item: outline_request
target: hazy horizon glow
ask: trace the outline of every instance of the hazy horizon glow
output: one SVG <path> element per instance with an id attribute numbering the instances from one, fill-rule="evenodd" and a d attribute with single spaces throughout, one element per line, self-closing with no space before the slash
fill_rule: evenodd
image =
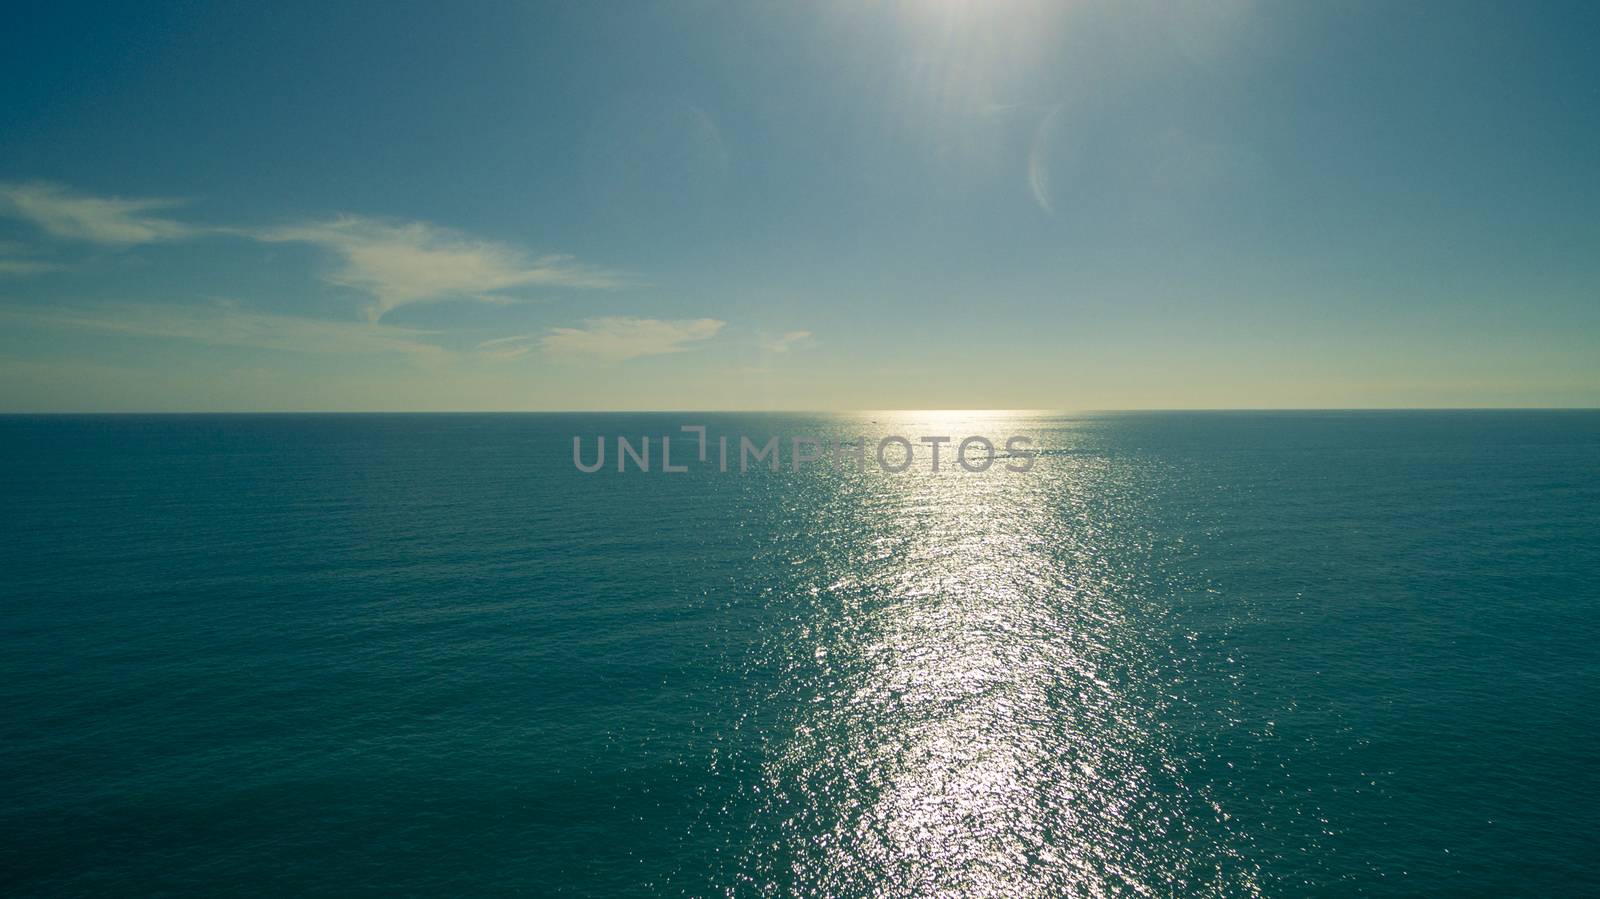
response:
<path id="1" fill-rule="evenodd" d="M 72 3 L 30 6 L 0 42 L 0 411 L 1159 409 L 1600 406 L 1600 108 L 1592 43 L 1600 15 L 1584 4 L 1379 4 L 915 2 L 750 5 L 681 1 L 626 6 L 474 5 L 459 10 L 320 5 L 303 15 L 209 4 L 124 8 Z"/>

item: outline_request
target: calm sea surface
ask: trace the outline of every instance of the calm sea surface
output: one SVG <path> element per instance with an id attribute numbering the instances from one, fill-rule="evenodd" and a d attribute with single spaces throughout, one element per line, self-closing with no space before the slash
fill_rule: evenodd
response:
<path id="1" fill-rule="evenodd" d="M 12 895 L 1033 895 L 1576 894 L 1600 890 L 1600 414 L 1585 411 L 1041 415 L 438 415 L 3 417 L 0 431 L 0 893 Z M 694 455 L 680 424 L 706 424 L 714 436 L 1030 435 L 1045 454 L 1028 474 L 958 470 L 718 472 L 714 463 L 679 474 L 574 470 L 571 437 L 674 435 L 674 463 Z"/>

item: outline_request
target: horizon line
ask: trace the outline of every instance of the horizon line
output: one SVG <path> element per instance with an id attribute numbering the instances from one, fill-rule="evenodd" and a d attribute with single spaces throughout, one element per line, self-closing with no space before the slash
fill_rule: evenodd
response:
<path id="1" fill-rule="evenodd" d="M 988 409 L 955 408 L 801 409 L 776 408 L 766 409 L 473 409 L 355 409 L 256 410 L 246 409 L 214 410 L 0 410 L 0 417 L 57 416 L 230 416 L 361 415 L 503 415 L 700 414 L 719 415 L 742 414 L 844 415 L 930 413 L 1070 415 L 1148 413 L 1293 413 L 1318 412 L 1600 412 L 1600 406 L 1378 406 L 1308 407 L 1153 407 L 1054 409 L 994 408 Z"/>

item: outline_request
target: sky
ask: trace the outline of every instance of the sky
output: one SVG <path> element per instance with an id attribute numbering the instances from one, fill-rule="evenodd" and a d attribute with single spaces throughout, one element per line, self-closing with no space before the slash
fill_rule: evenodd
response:
<path id="1" fill-rule="evenodd" d="M 147 411 L 733 409 L 1093 409 L 1600 406 L 1600 7 L 1580 3 L 925 0 L 648 3 L 12 3 L 0 36 L 0 411 Z"/>

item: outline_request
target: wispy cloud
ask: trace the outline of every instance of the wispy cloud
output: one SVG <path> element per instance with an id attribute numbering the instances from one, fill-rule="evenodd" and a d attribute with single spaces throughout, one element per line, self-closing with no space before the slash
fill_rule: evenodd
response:
<path id="1" fill-rule="evenodd" d="M 0 277 L 9 276 L 21 276 L 59 270 L 64 267 L 58 263 L 36 259 L 36 250 L 23 245 L 7 241 L 0 241 Z"/>
<path id="2" fill-rule="evenodd" d="M 156 211 L 179 205 L 179 201 L 167 199 L 129 199 L 88 196 L 48 182 L 0 183 L 0 213 L 29 222 L 54 237 L 70 240 L 124 246 L 185 238 L 198 232 L 191 226 L 152 214 Z"/>
<path id="3" fill-rule="evenodd" d="M 506 359 L 523 355 L 536 348 L 550 355 L 618 360 L 690 351 L 717 335 L 726 323 L 717 319 L 666 320 L 626 317 L 604 317 L 584 321 L 581 327 L 554 328 L 544 334 L 509 337 L 487 341 L 479 345 L 478 351 L 493 358 Z"/>
<path id="4" fill-rule="evenodd" d="M 812 337 L 812 332 L 803 330 L 796 330 L 785 333 L 774 339 L 763 340 L 761 344 L 762 348 L 769 352 L 776 353 L 787 353 L 796 347 L 808 343 Z"/>
<path id="5" fill-rule="evenodd" d="M 325 280 L 370 296 L 365 324 L 242 311 L 235 305 L 110 304 L 51 310 L 0 309 L 0 319 L 52 326 L 303 352 L 404 352 L 428 355 L 446 352 L 426 339 L 429 333 L 379 324 L 386 314 L 403 306 L 448 300 L 513 301 L 519 288 L 613 289 L 636 283 L 623 274 L 584 265 L 565 255 L 534 256 L 507 244 L 481 239 L 421 221 L 402 222 L 352 215 L 274 227 L 191 225 L 157 215 L 179 201 L 89 196 L 48 182 L 0 182 L 0 215 L 26 221 L 56 239 L 125 246 L 220 234 L 265 243 L 301 243 L 316 247 L 334 259 Z M 490 341 L 478 347 L 484 356 L 508 358 L 536 349 L 617 359 L 681 352 L 714 335 L 724 324 L 716 320 L 678 321 L 598 317 L 580 327 Z M 0 242 L 0 277 L 28 275 L 62 268 L 57 262 L 34 259 L 35 250 Z"/>
<path id="6" fill-rule="evenodd" d="M 62 267 L 58 264 L 25 259 L 12 259 L 0 258 L 0 276 L 33 274 L 58 270 Z"/>
<path id="7" fill-rule="evenodd" d="M 367 317 L 375 322 L 394 309 L 410 304 L 457 299 L 504 302 L 514 299 L 507 292 L 518 288 L 541 287 L 596 289 L 619 288 L 633 282 L 623 274 L 592 268 L 564 255 L 531 256 L 512 246 L 473 237 L 424 222 L 395 222 L 355 215 L 277 227 L 199 227 L 156 214 L 180 203 L 171 199 L 99 197 L 46 182 L 0 183 L 0 215 L 28 222 L 56 239 L 123 246 L 222 234 L 270 243 L 294 242 L 311 244 L 334 256 L 336 263 L 326 280 L 370 295 Z M 0 275 L 30 274 L 60 266 L 27 260 L 0 258 Z"/>
<path id="8" fill-rule="evenodd" d="M 509 300 L 502 292 L 513 288 L 535 286 L 599 289 L 620 287 L 626 282 L 623 276 L 582 266 L 567 256 L 546 256 L 530 259 L 512 246 L 472 238 L 421 222 L 398 224 L 349 215 L 333 220 L 248 232 L 258 239 L 271 242 L 305 242 L 322 248 L 338 258 L 338 266 L 327 276 L 331 282 L 370 294 L 374 299 L 367 312 L 373 322 L 400 306 L 450 299 L 473 299 L 496 302 Z"/>
<path id="9" fill-rule="evenodd" d="M 518 335 L 482 341 L 475 350 L 484 357 L 495 360 L 508 360 L 522 356 L 534 349 L 542 335 Z"/>
<path id="10" fill-rule="evenodd" d="M 431 332 L 370 323 L 325 320 L 240 310 L 226 301 L 202 306 L 179 307 L 138 304 L 99 305 L 58 308 L 47 310 L 0 309 L 0 321 L 43 327 L 57 327 L 156 338 L 180 339 L 218 345 L 325 354 L 403 353 L 421 357 L 441 357 L 446 351 L 426 341 Z"/>

